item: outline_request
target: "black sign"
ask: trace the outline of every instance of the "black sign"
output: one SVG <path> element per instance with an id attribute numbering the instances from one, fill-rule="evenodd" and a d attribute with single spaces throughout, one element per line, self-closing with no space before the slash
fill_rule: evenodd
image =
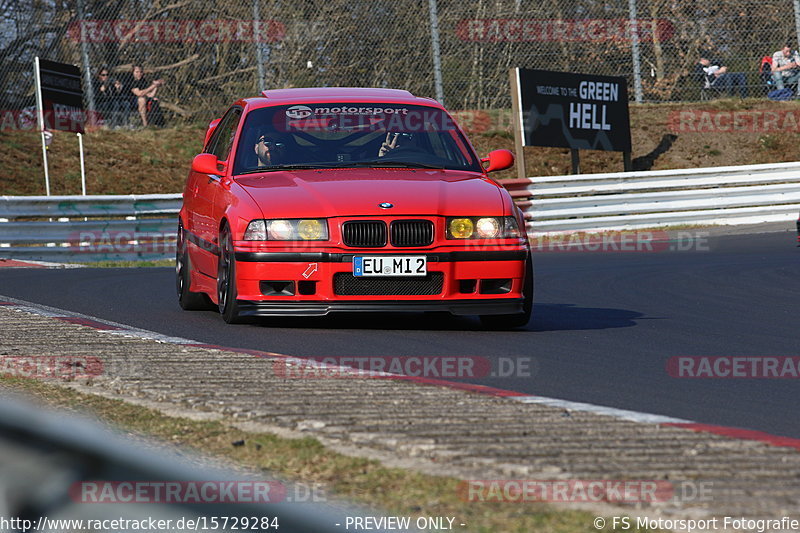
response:
<path id="1" fill-rule="evenodd" d="M 80 69 L 73 65 L 39 59 L 39 64 L 45 128 L 79 133 L 83 133 L 86 116 L 83 107 L 83 95 Z"/>
<path id="2" fill-rule="evenodd" d="M 626 78 L 519 69 L 519 85 L 525 146 L 542 146 L 597 150 L 631 152 L 631 147 L 627 87 Z"/>

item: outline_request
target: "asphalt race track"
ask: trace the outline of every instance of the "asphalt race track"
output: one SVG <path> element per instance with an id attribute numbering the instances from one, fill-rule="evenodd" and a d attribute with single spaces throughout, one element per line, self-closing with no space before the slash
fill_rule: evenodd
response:
<path id="1" fill-rule="evenodd" d="M 215 312 L 184 312 L 177 306 L 172 268 L 110 269 L 5 269 L 0 272 L 0 294 L 201 342 L 302 356 L 446 355 L 533 360 L 533 377 L 485 377 L 472 382 L 538 395 L 670 416 L 705 423 L 741 427 L 800 439 L 800 417 L 795 416 L 799 379 L 691 379 L 670 377 L 666 361 L 675 356 L 800 356 L 800 252 L 792 232 L 710 237 L 688 251 L 624 252 L 542 252 L 535 255 L 536 301 L 533 319 L 525 330 L 499 332 L 483 331 L 477 319 L 428 314 L 342 315 L 319 318 L 265 319 L 247 325 L 227 326 Z"/>

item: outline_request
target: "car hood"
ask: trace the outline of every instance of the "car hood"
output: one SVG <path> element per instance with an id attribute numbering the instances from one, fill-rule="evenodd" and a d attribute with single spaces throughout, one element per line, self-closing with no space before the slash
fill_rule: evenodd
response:
<path id="1" fill-rule="evenodd" d="M 503 189 L 491 180 L 477 173 L 447 170 L 409 169 L 322 169 L 317 170 L 279 171 L 237 177 L 236 181 L 246 190 L 259 205 L 265 218 L 288 218 L 354 216 L 419 215 L 496 215 L 504 215 Z M 389 209 L 379 208 L 380 203 L 390 203 L 394 206 Z"/>

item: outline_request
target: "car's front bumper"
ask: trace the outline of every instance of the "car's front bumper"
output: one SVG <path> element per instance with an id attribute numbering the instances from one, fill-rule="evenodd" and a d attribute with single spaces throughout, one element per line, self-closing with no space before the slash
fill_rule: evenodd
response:
<path id="1" fill-rule="evenodd" d="M 333 312 L 444 311 L 457 315 L 513 314 L 522 312 L 523 299 L 522 292 L 526 262 L 530 253 L 524 244 L 487 249 L 470 249 L 440 248 L 433 250 L 361 250 L 357 251 L 325 250 L 257 250 L 236 246 L 236 282 L 240 311 L 243 316 L 319 316 Z M 369 284 L 366 279 L 403 283 L 412 278 L 353 278 L 353 256 L 410 256 L 426 256 L 428 276 L 438 276 L 441 285 L 430 291 L 387 293 L 344 293 L 336 281 L 344 276 L 348 282 Z M 287 282 L 286 291 L 264 290 L 273 282 Z"/>
<path id="2" fill-rule="evenodd" d="M 477 315 L 514 314 L 523 312 L 523 300 L 519 298 L 511 299 L 438 300 L 423 300 L 405 301 L 401 300 L 321 301 L 247 301 L 239 300 L 240 315 L 260 317 L 275 316 L 324 316 L 331 312 L 446 312 L 456 315 Z"/>

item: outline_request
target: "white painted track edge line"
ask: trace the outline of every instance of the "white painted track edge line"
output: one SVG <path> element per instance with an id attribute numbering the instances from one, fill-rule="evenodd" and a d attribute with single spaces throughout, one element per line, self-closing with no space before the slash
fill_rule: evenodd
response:
<path id="1" fill-rule="evenodd" d="M 509 398 L 523 403 L 536 404 L 565 409 L 569 411 L 586 412 L 609 416 L 616 418 L 640 423 L 655 424 L 665 424 L 672 423 L 689 424 L 694 423 L 694 421 L 635 411 L 603 406 L 587 403 L 570 401 L 539 396 L 518 396 Z"/>
<path id="2" fill-rule="evenodd" d="M 0 294 L 0 301 L 12 303 L 14 308 L 31 313 L 52 318 L 67 317 L 87 319 L 119 328 L 118 330 L 105 330 L 101 333 L 121 335 L 130 335 L 151 340 L 173 344 L 182 345 L 192 344 L 203 345 L 209 344 L 199 341 L 166 335 L 148 330 L 142 329 L 92 316 L 17 299 Z M 545 396 L 503 396 L 506 398 L 524 403 L 530 403 L 565 409 L 571 411 L 593 413 L 644 424 L 694 423 L 691 421 L 654 414 L 614 408 L 605 406 L 546 397 Z M 306 361 L 303 357 L 287 356 L 287 361 Z M 387 373 L 379 373 L 383 376 L 390 377 L 404 378 L 407 376 Z M 330 364 L 329 369 L 334 367 L 352 371 L 352 367 L 346 367 Z M 222 345 L 219 349 L 226 349 Z"/>

